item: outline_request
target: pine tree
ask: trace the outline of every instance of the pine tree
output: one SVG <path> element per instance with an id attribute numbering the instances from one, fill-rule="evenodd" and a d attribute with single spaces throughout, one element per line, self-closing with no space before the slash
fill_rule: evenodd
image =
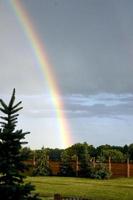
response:
<path id="1" fill-rule="evenodd" d="M 18 117 L 18 111 L 22 109 L 22 107 L 20 107 L 21 101 L 16 104 L 15 103 L 15 89 L 14 89 L 10 100 L 8 106 L 1 98 L 0 101 L 0 111 L 3 113 L 1 117 L 2 121 L 0 123 L 1 123 L 0 134 L 0 199 L 5 200 L 38 200 L 39 198 L 37 195 L 32 193 L 33 189 L 34 191 L 34 186 L 33 186 L 29 183 L 24 183 L 24 179 L 25 177 L 23 172 L 27 169 L 27 164 L 26 166 L 25 162 L 28 158 L 28 154 L 26 155 L 25 155 L 21 153 L 22 145 L 27 143 L 24 141 L 26 134 L 27 136 L 28 132 L 24 132 L 21 130 L 15 130 L 16 126 Z"/>
<path id="2" fill-rule="evenodd" d="M 44 149 L 44 147 L 41 148 L 43 149 L 36 151 L 35 159 L 36 157 L 36 163 L 33 171 L 33 175 L 38 176 L 46 176 L 50 175 L 51 172 L 49 167 L 48 154 L 47 149 Z"/>
<path id="3" fill-rule="evenodd" d="M 74 176 L 75 174 L 75 173 L 71 165 L 71 156 L 69 154 L 67 149 L 63 151 L 61 155 L 61 159 L 60 170 L 60 175 L 63 176 Z"/>
<path id="4" fill-rule="evenodd" d="M 86 143 L 83 144 L 82 154 L 80 162 L 81 162 L 80 167 L 80 175 L 84 177 L 90 177 L 91 172 L 92 168 L 92 165 L 89 159 L 90 159 L 90 156 L 88 152 L 88 144 Z"/>

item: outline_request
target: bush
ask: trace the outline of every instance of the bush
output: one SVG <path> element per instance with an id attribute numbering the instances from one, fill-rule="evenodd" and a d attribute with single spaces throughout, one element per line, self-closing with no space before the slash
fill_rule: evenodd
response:
<path id="1" fill-rule="evenodd" d="M 110 171 L 109 173 L 109 171 L 105 165 L 106 164 L 101 164 L 97 165 L 94 169 L 94 167 L 92 168 L 90 176 L 91 178 L 100 179 L 109 179 L 111 176 L 112 175 Z"/>

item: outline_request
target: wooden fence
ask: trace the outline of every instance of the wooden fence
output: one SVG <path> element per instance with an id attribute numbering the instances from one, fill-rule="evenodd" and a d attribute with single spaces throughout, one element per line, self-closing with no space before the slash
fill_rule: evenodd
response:
<path id="1" fill-rule="evenodd" d="M 133 177 L 133 163 L 130 163 L 129 159 L 128 158 L 126 163 L 113 163 L 109 157 L 109 159 L 107 163 L 104 163 L 109 170 L 112 174 L 112 177 Z M 48 160 L 50 170 L 51 170 L 52 175 L 56 175 L 55 176 L 60 174 L 60 169 L 61 163 L 60 161 L 56 161 Z M 75 176 L 78 176 L 79 175 L 80 167 L 80 163 L 77 158 L 75 161 L 71 161 L 70 164 L 72 168 L 75 173 Z M 96 162 L 94 158 L 92 161 L 93 166 L 95 167 L 100 164 Z M 37 165 L 36 164 L 34 159 L 33 162 L 33 166 Z"/>
<path id="2" fill-rule="evenodd" d="M 131 163 L 130 164 L 129 159 L 127 159 L 127 163 L 114 163 L 110 161 L 109 162 L 107 165 L 108 165 L 108 168 L 111 173 L 112 173 L 112 177 L 133 177 L 133 163 Z"/>
<path id="3" fill-rule="evenodd" d="M 62 196 L 59 194 L 55 194 L 54 196 L 54 200 L 88 200 L 90 199 L 79 197 L 66 197 Z"/>
<path id="4" fill-rule="evenodd" d="M 128 163 L 115 163 L 111 162 L 111 161 L 110 159 L 108 163 L 104 163 L 109 170 L 112 174 L 112 177 L 133 177 L 133 163 L 130 163 L 128 159 L 127 162 Z M 49 166 L 53 175 L 58 175 L 60 172 L 60 164 L 59 160 L 58 162 L 53 161 L 49 161 Z M 75 175 L 78 176 L 78 173 L 80 169 L 80 165 L 79 161 L 78 163 L 73 161 L 72 163 L 71 161 L 71 165 L 74 171 L 75 171 Z M 94 167 L 95 167 L 100 163 L 95 162 L 94 164 L 93 162 Z"/>

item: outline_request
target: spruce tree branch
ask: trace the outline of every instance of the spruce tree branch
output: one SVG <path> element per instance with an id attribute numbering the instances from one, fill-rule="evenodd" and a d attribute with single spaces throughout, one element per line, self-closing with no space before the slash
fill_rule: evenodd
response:
<path id="1" fill-rule="evenodd" d="M 5 110 L 2 108 L 0 108 L 0 111 L 6 114 L 9 114 L 9 110 Z"/>
<path id="2" fill-rule="evenodd" d="M 15 89 L 14 87 L 13 91 L 10 101 L 8 107 L 11 109 L 13 106 L 15 99 Z"/>
<path id="3" fill-rule="evenodd" d="M 3 108 L 7 110 L 8 108 L 8 107 L 5 102 L 1 99 L 0 98 L 0 102 L 3 107 Z"/>
<path id="4" fill-rule="evenodd" d="M 11 111 L 11 114 L 13 114 L 17 112 L 22 109 L 24 108 L 22 107 L 19 108 Z"/>
<path id="5" fill-rule="evenodd" d="M 23 102 L 21 101 L 14 106 L 13 107 L 14 110 L 16 108 Z"/>

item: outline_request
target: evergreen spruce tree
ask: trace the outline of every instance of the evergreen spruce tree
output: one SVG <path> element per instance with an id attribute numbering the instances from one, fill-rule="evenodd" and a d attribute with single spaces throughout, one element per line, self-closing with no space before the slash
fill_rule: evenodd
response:
<path id="1" fill-rule="evenodd" d="M 60 175 L 63 176 L 75 176 L 75 173 L 71 165 L 71 157 L 68 153 L 67 149 L 63 151 L 61 155 L 61 159 L 60 170 Z"/>
<path id="2" fill-rule="evenodd" d="M 86 143 L 83 144 L 83 149 L 81 158 L 80 163 L 81 161 L 80 168 L 80 175 L 84 177 L 90 177 L 91 176 L 92 164 L 89 159 L 90 159 L 90 156 L 88 152 L 88 144 Z"/>
<path id="3" fill-rule="evenodd" d="M 0 134 L 0 199 L 5 200 L 37 200 L 39 199 L 38 195 L 32 193 L 33 189 L 34 191 L 34 186 L 33 186 L 29 183 L 24 183 L 24 178 L 26 177 L 22 174 L 27 168 L 27 166 L 24 161 L 28 160 L 28 154 L 22 154 L 21 152 L 22 144 L 24 144 L 27 142 L 24 142 L 25 137 L 28 133 L 29 132 L 24 132 L 21 130 L 15 130 L 15 129 L 17 122 L 18 115 L 18 111 L 22 109 L 22 107 L 20 107 L 21 102 L 15 104 L 15 90 L 14 88 L 9 104 L 7 105 L 1 98 L 0 103 L 0 111 L 3 113 L 1 117 L 2 121 L 0 123 L 1 123 Z"/>
<path id="4" fill-rule="evenodd" d="M 35 155 L 36 161 L 36 163 L 33 171 L 33 175 L 38 176 L 46 176 L 50 175 L 51 172 L 49 167 L 48 156 L 47 150 L 42 147 L 42 149 L 36 152 L 36 157 Z"/>

